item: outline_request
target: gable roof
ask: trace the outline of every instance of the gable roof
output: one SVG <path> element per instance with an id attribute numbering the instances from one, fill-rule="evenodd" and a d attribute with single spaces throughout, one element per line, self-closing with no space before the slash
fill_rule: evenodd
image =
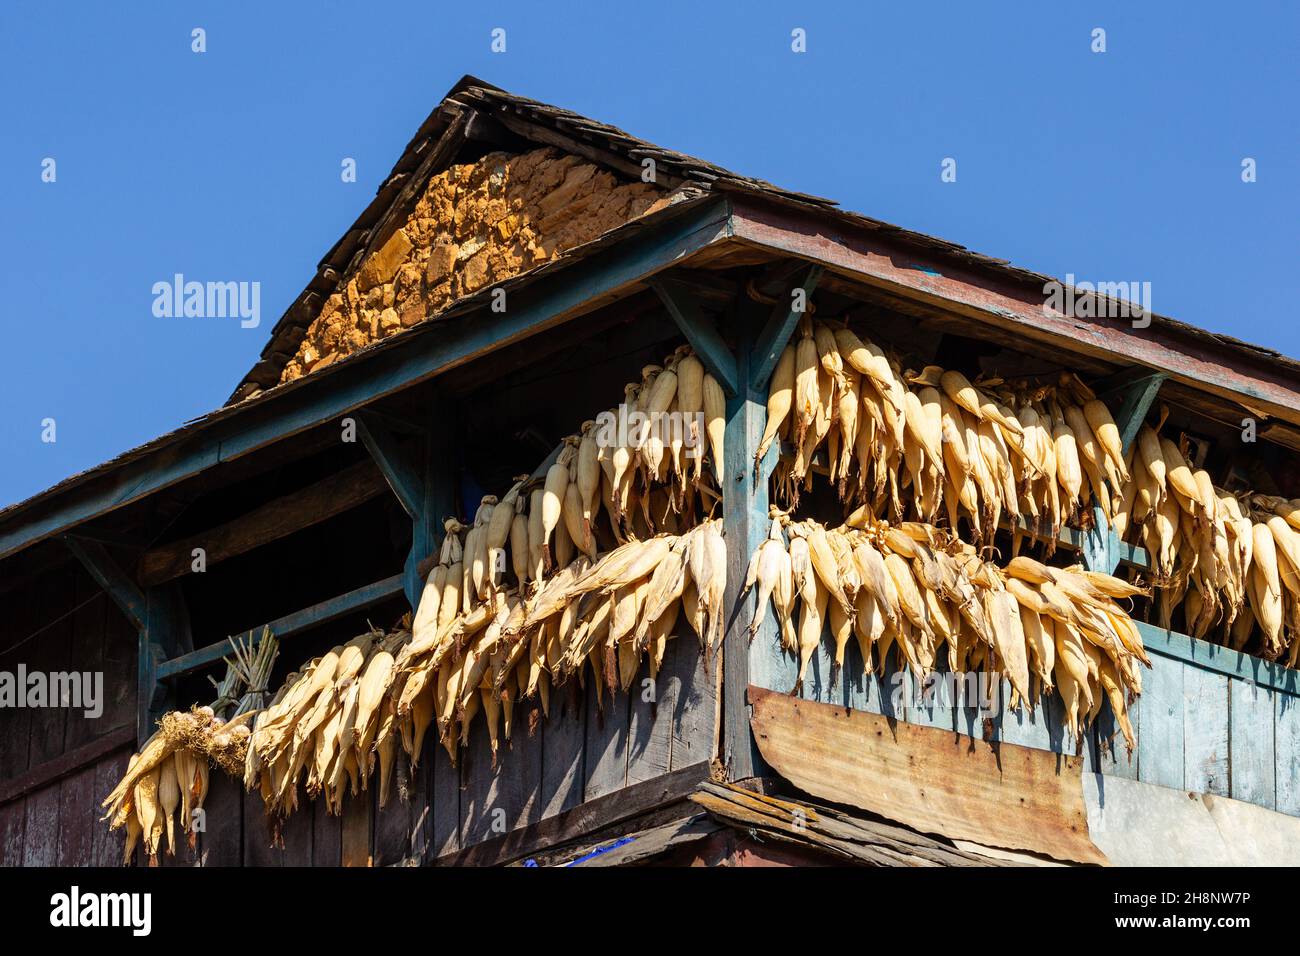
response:
<path id="1" fill-rule="evenodd" d="M 646 158 L 655 161 L 657 183 L 666 190 L 682 188 L 698 193 L 745 194 L 823 214 L 859 228 L 865 227 L 961 267 L 1023 283 L 1042 284 L 1056 279 L 970 250 L 961 245 L 839 208 L 834 200 L 790 190 L 648 142 L 615 127 L 567 110 L 513 94 L 468 74 L 450 89 L 421 125 L 368 206 L 319 262 L 316 274 L 275 325 L 259 360 L 238 384 L 227 405 L 278 385 L 285 365 L 297 351 L 322 304 L 404 220 L 431 177 L 482 145 L 520 149 L 551 145 L 627 177 L 640 177 Z M 1155 314 L 1152 320 L 1204 344 L 1272 362 L 1300 374 L 1300 363 L 1275 351 Z"/>

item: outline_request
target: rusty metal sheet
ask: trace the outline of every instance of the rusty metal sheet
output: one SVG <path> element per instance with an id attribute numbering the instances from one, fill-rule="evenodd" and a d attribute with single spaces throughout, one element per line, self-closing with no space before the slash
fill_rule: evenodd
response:
<path id="1" fill-rule="evenodd" d="M 1106 858 L 1090 839 L 1082 787 L 1080 759 L 1003 743 L 997 746 L 954 732 L 893 721 L 883 716 L 796 698 L 750 685 L 748 693 L 753 707 L 751 725 L 762 756 L 785 779 L 815 797 L 859 808 L 931 834 L 1013 850 L 1024 850 L 1071 862 L 1106 865 Z"/>

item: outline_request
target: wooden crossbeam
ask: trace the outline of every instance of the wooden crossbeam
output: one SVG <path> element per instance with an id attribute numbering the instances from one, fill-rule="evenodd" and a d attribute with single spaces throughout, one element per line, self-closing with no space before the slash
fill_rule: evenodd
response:
<path id="1" fill-rule="evenodd" d="M 138 632 L 145 631 L 148 609 L 148 603 L 145 595 L 98 542 L 66 534 L 62 540 L 91 576 L 116 604 Z"/>
<path id="2" fill-rule="evenodd" d="M 738 386 L 735 357 L 718 331 L 716 323 L 706 315 L 700 307 L 691 288 L 669 276 L 661 275 L 650 280 L 649 284 L 709 372 L 716 378 L 728 397 L 737 394 Z"/>
<path id="3" fill-rule="evenodd" d="M 823 272 L 822 265 L 812 265 L 807 270 L 800 281 L 790 288 L 789 292 L 773 306 L 771 316 L 754 343 L 750 361 L 750 383 L 757 389 L 765 388 L 781 354 L 806 310 L 799 310 L 794 307 L 794 296 L 797 291 L 802 290 L 804 303 L 809 302 Z"/>
<path id="4" fill-rule="evenodd" d="M 355 414 L 358 434 L 387 483 L 409 516 L 414 519 L 422 515 L 424 507 L 423 482 L 421 470 L 402 449 L 396 439 L 383 420 L 364 409 Z"/>
<path id="5" fill-rule="evenodd" d="M 202 548 L 207 567 L 239 555 L 345 512 L 381 494 L 387 486 L 384 478 L 371 461 L 364 460 L 298 491 L 279 497 L 230 522 L 178 541 L 162 545 L 147 551 L 140 559 L 137 574 L 142 585 L 151 586 L 183 576 L 191 570 L 194 550 Z"/>
<path id="6" fill-rule="evenodd" d="M 282 639 L 328 623 L 401 594 L 403 590 L 403 575 L 394 575 L 384 579 L 332 598 L 249 630 L 246 635 L 255 643 L 260 640 L 264 630 L 268 630 L 278 638 Z M 155 669 L 157 680 L 172 679 L 201 669 L 220 660 L 231 652 L 230 641 L 224 640 L 161 663 Z"/>

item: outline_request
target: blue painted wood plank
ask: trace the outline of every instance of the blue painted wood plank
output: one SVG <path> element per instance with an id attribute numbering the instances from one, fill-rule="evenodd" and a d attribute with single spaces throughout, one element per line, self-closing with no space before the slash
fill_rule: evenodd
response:
<path id="1" fill-rule="evenodd" d="M 650 280 L 649 284 L 701 361 L 722 387 L 728 396 L 738 395 L 742 387 L 735 357 L 718 330 L 716 322 L 704 314 L 689 288 L 669 275 L 660 275 Z"/>
<path id="2" fill-rule="evenodd" d="M 1051 710 L 1050 696 L 1054 696 L 1055 692 L 1051 695 L 1040 695 L 1032 712 L 1024 705 L 1017 711 L 1003 710 L 1000 727 L 1001 739 L 1005 742 L 1047 751 L 1054 750 L 1053 739 L 1049 725 Z M 998 688 L 1001 702 L 1007 700 L 1011 690 L 1009 681 L 1003 680 Z M 1059 734 L 1056 749 L 1059 753 Z M 969 729 L 962 732 L 970 733 Z"/>
<path id="3" fill-rule="evenodd" d="M 354 415 L 358 435 L 396 497 L 409 516 L 415 519 L 422 515 L 424 508 L 424 478 L 420 466 L 400 445 L 394 435 L 381 418 L 362 409 Z"/>
<path id="4" fill-rule="evenodd" d="M 1260 686 L 1280 691 L 1291 696 L 1300 695 L 1300 672 L 1241 652 L 1142 622 L 1135 622 L 1147 651 L 1166 659 L 1178 660 L 1231 677 L 1252 681 Z"/>
<path id="5" fill-rule="evenodd" d="M 1184 787 L 1190 790 L 1227 796 L 1229 792 L 1229 708 L 1228 677 L 1195 667 L 1185 667 L 1183 675 L 1184 769 Z"/>
<path id="6" fill-rule="evenodd" d="M 93 476 L 40 506 L 14 514 L 0 524 L 0 558 L 97 516 L 189 478 L 219 463 L 236 459 L 301 431 L 330 422 L 377 399 L 434 376 L 497 347 L 529 337 L 553 325 L 585 303 L 619 293 L 686 256 L 730 235 L 730 203 L 722 198 L 694 204 L 662 222 L 635 231 L 635 241 L 615 243 L 570 265 L 558 267 L 513 295 L 509 311 L 491 312 L 487 295 L 460 314 L 417 326 L 355 357 L 281 387 L 260 399 L 223 408 L 186 431 L 183 441 L 176 437 L 101 476 Z"/>
<path id="7" fill-rule="evenodd" d="M 1230 709 L 1230 757 L 1231 797 L 1272 809 L 1276 808 L 1276 757 L 1274 743 L 1274 691 L 1244 681 L 1229 680 Z M 1290 756 L 1293 763 L 1300 753 L 1293 752 Z"/>
<path id="8" fill-rule="evenodd" d="M 1136 747 L 1131 755 L 1127 752 L 1126 743 L 1108 701 L 1103 707 L 1097 721 L 1097 732 L 1099 751 L 1099 766 L 1102 773 L 1127 779 L 1138 780 L 1138 769 L 1139 753 Z M 1130 705 L 1128 711 L 1128 718 L 1136 736 L 1140 738 L 1141 734 L 1140 718 L 1141 714 L 1140 708 Z"/>
<path id="9" fill-rule="evenodd" d="M 1274 700 L 1276 803 L 1276 809 L 1280 812 L 1300 816 L 1300 759 L 1296 759 L 1300 751 L 1300 699 L 1276 693 Z"/>
<path id="10" fill-rule="evenodd" d="M 396 596 L 402 593 L 403 585 L 402 575 L 395 575 L 335 597 L 250 630 L 244 635 L 255 643 L 261 639 L 264 628 L 269 628 L 272 633 L 282 639 L 324 624 Z M 158 664 L 157 675 L 159 680 L 171 678 L 193 672 L 218 661 L 231 652 L 229 641 L 221 641 Z"/>
<path id="11" fill-rule="evenodd" d="M 754 343 L 751 354 L 752 381 L 760 388 L 765 388 L 781 354 L 805 311 L 793 307 L 793 298 L 797 290 L 802 290 L 804 302 L 809 302 L 824 270 L 820 265 L 811 265 L 801 280 L 773 305 L 771 316 Z"/>
<path id="12" fill-rule="evenodd" d="M 1183 789 L 1185 776 L 1184 743 L 1184 712 L 1183 677 L 1185 668 L 1181 662 L 1162 658 L 1155 658 L 1151 670 L 1144 675 L 1143 690 L 1137 705 L 1141 710 L 1141 733 L 1138 738 L 1139 757 L 1138 780 L 1176 789 Z"/>
<path id="13" fill-rule="evenodd" d="M 1122 371 L 1095 386 L 1097 396 L 1107 402 L 1119 430 L 1123 449 L 1126 453 L 1132 446 L 1138 431 L 1167 376 L 1161 372 L 1142 367 L 1133 367 Z"/>

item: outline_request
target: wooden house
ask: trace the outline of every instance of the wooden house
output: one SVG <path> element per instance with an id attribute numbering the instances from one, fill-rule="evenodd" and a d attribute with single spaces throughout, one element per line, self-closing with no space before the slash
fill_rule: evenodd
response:
<path id="1" fill-rule="evenodd" d="M 1300 722 L 1296 670 L 1145 623 L 1140 627 L 1153 663 L 1134 709 L 1139 747 L 1130 760 L 1104 712 L 1079 749 L 1063 735 L 1059 702 L 1006 712 L 998 722 L 892 702 L 886 678 L 863 674 L 859 658 L 833 686 L 822 654 L 798 698 L 767 612 L 752 643 L 747 632 L 754 605 L 739 596 L 749 555 L 767 533 L 769 483 L 753 466 L 772 368 L 801 316 L 789 306 L 794 289 L 834 316 L 851 310 L 878 337 L 938 365 L 1006 375 L 1074 371 L 1111 403 L 1126 444 L 1157 406 L 1201 444 L 1215 481 L 1300 497 L 1300 366 L 1290 358 L 1168 319 L 1082 318 L 1043 308 L 1045 276 L 648 144 L 618 129 L 464 78 L 428 116 L 365 211 L 321 260 L 315 276 L 279 321 L 260 359 L 222 408 L 0 512 L 0 671 L 101 671 L 106 694 L 98 718 L 66 707 L 0 708 L 0 864 L 117 865 L 123 842 L 98 821 L 98 806 L 162 711 L 211 698 L 208 681 L 233 635 L 270 628 L 282 641 L 278 675 L 374 622 L 389 625 L 415 604 L 445 516 L 471 514 L 479 497 L 543 462 L 558 440 L 603 407 L 643 365 L 688 342 L 727 392 L 726 461 L 720 471 L 729 566 L 726 631 L 718 667 L 707 666 L 693 638 L 672 642 L 653 704 L 626 694 L 598 706 L 590 689 L 566 688 L 545 720 L 531 714 L 495 765 L 480 725 L 455 767 L 433 740 L 417 768 L 401 767 L 406 798 L 380 809 L 368 793 L 335 817 L 313 804 L 288 818 L 275 848 L 258 795 L 215 773 L 197 853 L 174 862 L 206 865 L 477 864 L 531 862 L 784 864 L 848 859 L 874 863 L 1134 862 L 1102 831 L 1148 827 L 1143 811 L 1172 791 L 1204 817 L 1287 834 L 1271 852 L 1294 853 L 1300 804 Z M 1149 556 L 1099 526 L 1064 531 L 1060 545 L 1093 569 L 1142 568 Z M 1205 862 L 1225 851 L 1208 835 L 1177 851 Z M 1242 419 L 1258 422 L 1258 442 L 1242 444 Z"/>

